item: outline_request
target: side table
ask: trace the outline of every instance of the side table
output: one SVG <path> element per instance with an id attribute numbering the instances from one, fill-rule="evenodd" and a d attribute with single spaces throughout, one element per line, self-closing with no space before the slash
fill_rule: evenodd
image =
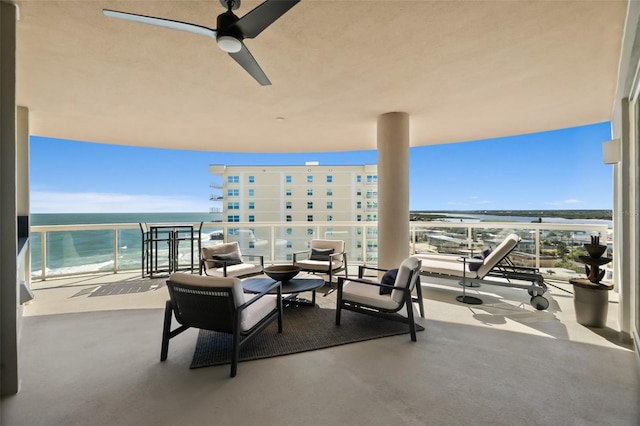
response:
<path id="1" fill-rule="evenodd" d="M 485 262 L 481 259 L 469 258 L 466 256 L 460 256 L 457 260 L 463 263 L 463 278 L 459 283 L 463 288 L 463 294 L 456 297 L 456 300 L 462 303 L 476 305 L 482 304 L 483 302 L 481 299 L 473 296 L 466 296 L 466 287 L 480 287 L 480 284 L 472 282 L 468 283 L 466 281 L 466 270 L 467 264 L 476 263 L 481 263 Z"/>

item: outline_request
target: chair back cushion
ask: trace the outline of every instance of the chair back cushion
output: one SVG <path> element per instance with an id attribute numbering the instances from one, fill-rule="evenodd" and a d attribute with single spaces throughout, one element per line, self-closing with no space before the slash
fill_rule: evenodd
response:
<path id="1" fill-rule="evenodd" d="M 207 288 L 230 288 L 233 290 L 234 302 L 235 306 L 237 307 L 245 303 L 245 298 L 241 280 L 237 278 L 227 277 L 215 277 L 183 273 L 173 273 L 169 280 L 176 283 Z"/>
<path id="2" fill-rule="evenodd" d="M 484 258 L 484 262 L 477 271 L 478 278 L 483 278 L 490 271 L 514 249 L 520 240 L 520 238 L 515 234 L 510 234 L 494 249 Z"/>
<path id="3" fill-rule="evenodd" d="M 415 257 L 408 257 L 403 261 L 398 269 L 394 286 L 401 287 L 407 287 L 412 291 L 420 277 L 421 260 Z M 391 296 L 394 301 L 399 304 L 403 302 L 404 298 L 404 293 L 399 290 L 393 290 Z"/>
<path id="4" fill-rule="evenodd" d="M 333 249 L 333 253 L 343 253 L 345 248 L 345 242 L 342 240 L 332 240 L 318 239 L 314 239 L 310 241 L 310 248 L 313 252 L 314 249 L 327 250 Z M 338 255 L 331 258 L 335 261 L 342 263 L 343 261 L 343 255 Z"/>
<path id="5" fill-rule="evenodd" d="M 227 260 L 227 265 L 230 265 L 243 263 L 243 260 L 238 243 L 237 241 L 203 247 L 202 246 L 201 252 L 205 265 L 207 269 L 224 267 L 222 262 L 216 262 L 211 260 L 217 258 L 220 260 Z"/>

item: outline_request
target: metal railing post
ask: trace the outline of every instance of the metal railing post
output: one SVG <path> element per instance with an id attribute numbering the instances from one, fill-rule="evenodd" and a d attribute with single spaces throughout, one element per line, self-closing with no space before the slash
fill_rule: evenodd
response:
<path id="1" fill-rule="evenodd" d="M 44 281 L 46 278 L 46 243 L 47 245 L 46 236 L 46 232 L 41 232 L 41 268 L 42 280 Z"/>
<path id="2" fill-rule="evenodd" d="M 540 229 L 536 227 L 535 232 L 535 267 L 539 269 L 540 267 L 540 255 L 541 251 L 540 242 Z"/>
<path id="3" fill-rule="evenodd" d="M 113 272 L 116 273 L 118 272 L 118 230 L 117 228 L 113 230 L 113 248 L 114 246 L 113 252 L 114 256 L 113 261 Z"/>

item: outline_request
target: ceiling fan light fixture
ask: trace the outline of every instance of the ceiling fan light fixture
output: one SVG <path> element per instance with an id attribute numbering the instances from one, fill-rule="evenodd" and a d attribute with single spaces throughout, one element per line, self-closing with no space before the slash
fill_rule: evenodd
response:
<path id="1" fill-rule="evenodd" d="M 240 40 L 232 36 L 227 35 L 223 35 L 217 37 L 216 41 L 219 47 L 224 51 L 230 53 L 235 53 L 240 51 L 242 47 L 242 44 Z"/>

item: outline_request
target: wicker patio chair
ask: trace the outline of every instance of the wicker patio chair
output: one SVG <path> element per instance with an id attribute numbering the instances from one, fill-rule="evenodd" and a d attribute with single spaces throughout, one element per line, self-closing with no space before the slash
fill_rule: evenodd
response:
<path id="1" fill-rule="evenodd" d="M 169 340 L 191 327 L 232 334 L 233 338 L 230 377 L 236 377 L 239 350 L 242 345 L 262 330 L 273 321 L 278 320 L 278 332 L 282 333 L 282 307 L 280 282 L 276 282 L 259 294 L 245 297 L 240 279 L 211 277 L 181 273 L 174 273 L 167 282 L 170 298 L 166 303 L 161 352 L 161 361 L 166 361 L 168 353 Z M 174 315 L 180 326 L 171 331 L 172 315 Z M 277 295 L 266 294 L 277 288 Z"/>

